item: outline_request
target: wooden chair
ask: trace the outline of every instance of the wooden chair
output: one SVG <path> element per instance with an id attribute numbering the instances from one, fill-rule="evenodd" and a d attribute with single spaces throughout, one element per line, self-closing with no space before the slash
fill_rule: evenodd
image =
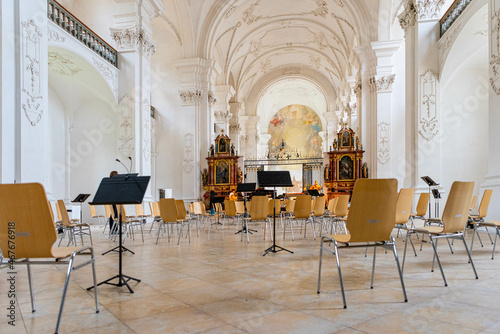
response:
<path id="1" fill-rule="evenodd" d="M 28 278 L 30 290 L 32 312 L 36 311 L 34 290 L 32 278 L 31 265 L 67 265 L 68 267 L 55 329 L 55 333 L 59 332 L 64 304 L 71 273 L 91 263 L 92 268 L 94 293 L 96 313 L 99 313 L 99 305 L 96 279 L 94 251 L 92 246 L 78 247 L 54 247 L 57 238 L 46 195 L 43 186 L 37 183 L 30 184 L 0 184 L 0 247 L 3 254 L 10 259 L 10 263 L 14 266 L 19 265 L 27 265 Z M 74 265 L 76 255 L 89 255 L 90 259 L 82 263 Z"/>
<path id="2" fill-rule="evenodd" d="M 311 203 L 312 205 L 311 195 L 299 195 L 296 197 L 294 211 L 294 216 L 293 220 L 297 221 L 302 222 L 301 227 L 301 233 L 302 231 L 302 225 L 304 228 L 304 239 L 306 236 L 306 232 L 307 224 L 310 219 L 311 214 L 312 210 Z M 314 225 L 312 225 L 313 233 L 315 239 L 315 234 Z"/>
<path id="3" fill-rule="evenodd" d="M 125 233 L 123 237 L 123 242 L 124 242 L 128 233 L 132 234 L 132 239 L 135 240 L 134 232 L 132 227 L 139 226 L 141 232 L 142 240 L 144 243 L 143 227 L 143 223 L 145 219 L 144 216 L 144 210 L 142 204 L 135 204 L 136 214 L 132 216 L 127 215 L 126 210 L 124 205 L 122 205 L 121 213 L 122 213 L 122 220 L 122 224 L 126 225 Z"/>
<path id="4" fill-rule="evenodd" d="M 452 239 L 461 239 L 463 242 L 476 278 L 477 280 L 478 276 L 464 237 L 464 230 L 467 222 L 469 207 L 475 182 L 461 182 L 455 181 L 452 186 L 441 219 L 441 226 L 425 226 L 421 228 L 412 228 L 407 230 L 407 241 L 414 233 L 422 233 L 429 236 L 431 245 L 434 251 L 434 255 L 432 265 L 432 272 L 434 269 L 434 262 L 437 260 L 445 286 L 447 286 L 447 282 L 441 264 L 437 250 L 437 242 L 439 238 Z M 405 244 L 405 251 L 403 259 L 403 269 L 405 264 L 406 252 L 408 241 Z"/>
<path id="5" fill-rule="evenodd" d="M 291 198 L 287 200 L 286 199 L 285 205 L 284 220 L 283 239 L 285 239 L 287 223 L 290 228 L 291 235 L 292 239 L 293 242 L 294 240 L 294 236 L 292 223 L 292 219 L 294 215 L 294 211 L 296 200 L 295 198 Z"/>
<path id="6" fill-rule="evenodd" d="M 247 243 L 249 243 L 249 235 L 248 222 L 257 222 L 261 221 L 267 223 L 268 223 L 269 205 L 267 196 L 253 196 L 252 199 L 249 214 L 250 212 L 250 217 L 244 217 L 245 228 L 247 237 Z M 241 241 L 242 237 L 243 233 L 241 233 Z"/>
<path id="7" fill-rule="evenodd" d="M 414 189 L 410 188 L 402 188 L 398 195 L 396 206 L 396 215 L 395 228 L 397 229 L 397 233 L 396 237 L 398 237 L 401 229 L 406 229 L 408 228 L 407 224 L 410 218 L 412 206 L 413 199 Z M 404 241 L 404 237 L 401 233 L 403 239 Z"/>
<path id="8" fill-rule="evenodd" d="M 337 197 L 333 213 L 330 216 L 332 220 L 331 230 L 332 234 L 347 234 L 349 233 L 346 227 L 345 221 L 346 221 L 349 211 L 349 203 L 350 195 L 341 195 Z"/>
<path id="9" fill-rule="evenodd" d="M 158 208 L 159 206 L 161 220 L 159 222 L 159 226 L 157 236 L 156 245 L 158 242 L 161 230 L 164 225 L 168 225 L 166 227 L 168 239 L 169 243 L 171 236 L 170 228 L 171 226 L 179 224 L 178 218 L 177 205 L 175 199 L 171 198 L 165 199 L 162 198 L 158 203 Z M 180 232 L 179 234 L 178 245 L 180 242 Z"/>
<path id="10" fill-rule="evenodd" d="M 397 179 L 358 179 L 355 184 L 353 191 L 349 213 L 346 224 L 349 234 L 337 235 L 327 235 L 322 237 L 321 242 L 319 267 L 318 284 L 317 292 L 320 293 L 322 259 L 323 251 L 327 251 L 333 253 L 336 257 L 338 271 L 344 307 L 347 308 L 338 250 L 343 249 L 362 247 L 374 247 L 374 252 L 371 281 L 371 288 L 373 288 L 374 275 L 375 269 L 376 247 L 380 247 L 392 250 L 397 266 L 405 302 L 407 302 L 407 297 L 394 239 L 391 235 L 395 225 L 395 218 L 397 195 Z M 329 247 L 323 246 L 325 242 L 334 244 L 334 251 Z"/>
<path id="11" fill-rule="evenodd" d="M 161 215 L 159 206 L 159 202 L 150 202 L 150 209 L 152 213 L 153 219 L 150 229 L 149 233 L 151 233 L 152 230 L 155 222 L 160 223 L 161 221 Z"/>
<path id="12" fill-rule="evenodd" d="M 83 235 L 88 235 L 90 239 L 91 247 L 93 244 L 91 232 L 90 225 L 86 223 L 76 223 L 77 219 L 70 220 L 65 204 L 63 200 L 58 200 L 57 203 L 58 212 L 62 213 L 61 214 L 60 219 L 64 228 L 68 233 L 69 240 L 68 245 L 73 242 L 75 246 L 77 245 L 76 240 L 76 236 L 80 236 L 83 247 L 84 244 Z M 62 237 L 59 243 L 60 244 L 62 240 Z"/>
<path id="13" fill-rule="evenodd" d="M 235 201 L 226 199 L 224 202 L 224 208 L 225 206 L 224 215 L 224 224 L 227 219 L 237 220 L 238 218 L 237 212 L 236 205 Z"/>
<path id="14" fill-rule="evenodd" d="M 106 217 L 103 215 L 99 215 L 97 214 L 95 206 L 90 204 L 89 207 L 90 207 L 91 217 L 93 219 L 97 219 L 99 225 L 102 227 L 101 220 L 102 218 L 104 221 L 104 225 L 106 222 Z"/>
<path id="15" fill-rule="evenodd" d="M 414 220 L 417 219 L 425 220 L 425 216 L 427 213 L 428 206 L 430 195 L 431 194 L 427 192 L 425 193 L 421 193 L 418 200 L 416 209 L 416 213 L 412 213 L 410 216 L 411 223 L 411 227 L 414 228 L 415 227 Z"/>
<path id="16" fill-rule="evenodd" d="M 492 255 L 492 259 L 494 259 L 494 253 L 496 246 L 496 241 L 498 233 L 498 229 L 497 222 L 492 221 L 488 222 L 485 222 L 484 219 L 487 215 L 489 206 L 491 200 L 493 189 L 486 189 L 483 194 L 479 207 L 477 215 L 471 213 L 469 216 L 470 221 L 474 228 L 473 232 L 473 236 L 471 244 L 471 254 L 473 248 L 474 238 L 476 234 L 483 248 L 483 244 L 480 237 L 479 232 L 484 232 L 479 230 L 483 226 L 485 229 L 484 233 L 487 233 L 491 243 L 494 244 Z M 491 232 L 495 234 L 495 242 L 492 241 L 490 236 Z M 488 227 L 494 228 L 494 232 L 488 231 Z"/>
<path id="17" fill-rule="evenodd" d="M 180 225 L 179 238 L 178 243 L 178 245 L 180 241 L 180 237 L 182 234 L 183 230 L 183 226 L 186 225 L 188 230 L 187 233 L 186 238 L 189 237 L 189 243 L 190 241 L 191 226 L 189 217 L 187 215 L 187 211 L 183 200 L 176 200 L 177 214 L 177 220 Z"/>
<path id="18" fill-rule="evenodd" d="M 312 217 L 312 225 L 316 224 L 319 226 L 320 234 L 320 238 L 322 235 L 323 226 L 325 222 L 324 216 L 326 208 L 326 198 L 323 196 L 315 199 L 311 217 Z"/>
<path id="19" fill-rule="evenodd" d="M 474 211 L 477 199 L 477 195 L 474 195 L 472 199 L 469 211 L 472 212 Z"/>

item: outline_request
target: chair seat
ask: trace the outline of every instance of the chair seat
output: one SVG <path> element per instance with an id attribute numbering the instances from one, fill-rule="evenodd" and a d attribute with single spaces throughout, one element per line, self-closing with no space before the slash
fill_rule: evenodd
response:
<path id="1" fill-rule="evenodd" d="M 57 247 L 53 246 L 51 249 L 51 252 L 54 258 L 58 259 L 62 259 L 68 257 L 74 252 L 82 248 L 80 247 Z"/>
<path id="2" fill-rule="evenodd" d="M 483 226 L 499 227 L 500 229 L 500 221 L 488 221 L 484 222 L 473 222 L 474 224 L 477 223 Z"/>
<path id="3" fill-rule="evenodd" d="M 339 235 L 331 235 L 327 236 L 337 241 L 338 242 L 345 243 L 349 243 L 350 239 L 351 239 L 351 235 L 349 234 L 343 234 Z"/>
<path id="4" fill-rule="evenodd" d="M 422 232 L 427 232 L 431 234 L 439 234 L 443 232 L 444 228 L 440 226 L 426 226 L 424 227 L 416 228 L 412 229 L 413 231 Z"/>
<path id="5" fill-rule="evenodd" d="M 428 218 L 425 220 L 432 222 L 441 222 L 442 220 L 442 218 Z"/>

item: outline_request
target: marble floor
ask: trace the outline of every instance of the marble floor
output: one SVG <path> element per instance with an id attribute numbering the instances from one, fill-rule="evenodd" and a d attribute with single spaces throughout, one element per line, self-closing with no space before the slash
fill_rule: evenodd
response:
<path id="1" fill-rule="evenodd" d="M 293 242 L 288 234 L 285 240 L 278 238 L 278 245 L 294 250 L 294 254 L 283 252 L 261 256 L 270 243 L 269 235 L 264 239 L 261 225 L 248 244 L 235 234 L 235 226 L 201 230 L 199 238 L 193 230 L 191 242 L 182 238 L 180 245 L 163 237 L 156 246 L 154 234 L 145 233 L 144 244 L 137 233 L 134 241 L 127 239 L 126 243 L 136 254 L 124 253 L 124 273 L 142 280 L 130 284 L 136 293 L 130 294 L 127 289 L 104 285 L 98 289 L 101 313 L 95 314 L 93 293 L 85 291 L 92 281 L 90 265 L 72 274 L 61 324 L 61 333 L 483 333 L 500 333 L 500 258 L 491 261 L 492 246 L 489 242 L 482 248 L 476 246 L 473 257 L 480 279 L 475 279 L 462 244 L 455 243 L 453 255 L 444 241 L 438 247 L 449 287 L 444 287 L 439 271 L 431 272 L 432 250 L 427 243 L 415 258 L 409 251 L 404 276 L 409 302 L 404 303 L 393 254 L 378 250 L 374 290 L 369 288 L 373 249 L 366 258 L 363 249 L 349 249 L 340 253 L 348 308 L 343 307 L 334 255 L 324 254 L 321 294 L 316 294 L 319 259 L 319 238 L 314 241 L 310 232 L 306 239 L 296 234 Z M 15 328 L 7 324 L 8 291 L 7 270 L 0 270 L 0 309 L 5 313 L 0 319 L 0 333 L 51 333 L 54 329 L 67 266 L 40 266 L 33 268 L 37 309 L 35 313 L 31 312 L 26 270 L 19 265 L 16 288 L 18 308 Z M 97 255 L 97 280 L 101 281 L 118 273 L 118 255 L 114 253 L 102 256 L 102 252 L 116 245 L 105 236 L 99 226 L 93 226 L 94 245 Z M 405 245 L 399 237 L 397 247 L 401 257 Z"/>

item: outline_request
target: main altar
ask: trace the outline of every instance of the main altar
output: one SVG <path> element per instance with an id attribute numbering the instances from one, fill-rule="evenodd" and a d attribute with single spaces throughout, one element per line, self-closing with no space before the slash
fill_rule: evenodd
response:
<path id="1" fill-rule="evenodd" d="M 362 162 L 364 150 L 363 150 L 358 137 L 355 134 L 353 130 L 347 127 L 343 127 L 338 133 L 328 153 L 328 159 L 329 163 L 325 170 L 325 186 L 327 190 L 328 199 L 335 197 L 342 194 L 351 194 L 354 187 L 354 183 L 358 178 L 367 177 L 367 169 L 365 164 L 364 168 Z M 363 174 L 363 167 L 365 171 Z"/>

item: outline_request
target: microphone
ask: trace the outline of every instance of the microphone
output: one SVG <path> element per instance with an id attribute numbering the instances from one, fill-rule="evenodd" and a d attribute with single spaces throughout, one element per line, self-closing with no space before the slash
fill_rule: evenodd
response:
<path id="1" fill-rule="evenodd" d="M 129 155 L 128 159 L 130 160 L 130 166 L 129 170 L 131 171 L 132 169 L 132 159 Z"/>
<path id="2" fill-rule="evenodd" d="M 126 165 L 122 163 L 119 159 L 116 159 L 116 161 L 120 163 L 120 164 L 124 166 L 124 167 L 127 171 L 130 175 L 130 171 L 126 166 Z"/>

